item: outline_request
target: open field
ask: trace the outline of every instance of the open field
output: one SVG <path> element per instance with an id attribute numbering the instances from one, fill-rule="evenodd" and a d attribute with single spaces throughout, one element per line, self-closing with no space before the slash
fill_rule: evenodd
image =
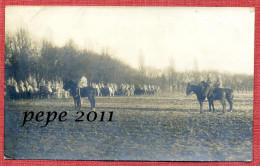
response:
<path id="1" fill-rule="evenodd" d="M 252 138 L 253 104 L 253 93 L 235 93 L 233 112 L 229 112 L 222 114 L 220 101 L 215 101 L 216 113 L 207 113 L 208 106 L 207 102 L 204 103 L 203 114 L 199 114 L 199 105 L 195 95 L 187 96 L 183 94 L 163 94 L 151 96 L 115 97 L 97 97 L 96 102 L 96 107 L 97 119 L 92 122 L 86 121 L 86 116 L 89 111 L 90 105 L 88 101 L 83 103 L 81 110 L 85 113 L 83 121 L 75 122 L 79 115 L 73 105 L 72 99 L 52 99 L 36 100 L 6 101 L 5 106 L 5 156 L 18 159 L 59 159 L 82 160 L 140 160 L 163 161 L 250 161 L 252 158 Z M 46 119 L 40 122 L 35 121 L 35 118 L 28 122 L 21 128 L 25 111 L 33 111 L 35 114 L 41 111 L 45 113 L 51 111 L 55 111 L 59 113 L 67 111 L 66 121 L 61 122 L 56 119 L 45 127 L 41 127 L 46 123 Z M 110 111 L 113 111 L 112 122 L 108 121 Z M 104 122 L 100 121 L 101 115 L 104 110 Z"/>

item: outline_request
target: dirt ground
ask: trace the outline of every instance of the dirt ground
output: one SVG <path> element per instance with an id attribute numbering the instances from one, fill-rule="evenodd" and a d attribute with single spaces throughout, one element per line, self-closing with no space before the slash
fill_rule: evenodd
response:
<path id="1" fill-rule="evenodd" d="M 84 114 L 78 122 L 74 121 L 82 115 L 74 107 L 72 99 L 54 99 L 6 101 L 5 106 L 5 154 L 7 158 L 24 159 L 56 159 L 79 160 L 137 160 L 160 161 L 248 161 L 252 160 L 252 132 L 253 110 L 253 93 L 237 93 L 236 91 L 234 101 L 234 108 L 232 112 L 222 113 L 221 109 L 221 105 L 219 101 L 215 101 L 215 107 L 217 111 L 211 113 L 207 112 L 208 106 L 207 102 L 204 103 L 203 114 L 199 114 L 199 105 L 195 95 L 186 96 L 185 94 L 162 94 L 150 96 L 140 96 L 96 97 L 96 113 L 90 113 L 90 106 L 89 101 L 85 100 L 81 109 Z M 52 112 L 57 111 L 57 118 L 45 127 L 46 121 L 47 112 Z M 35 113 L 33 119 L 22 126 L 25 113 L 31 111 Z M 67 112 L 66 121 L 61 122 L 58 119 L 59 114 L 64 111 Z M 41 122 L 37 122 L 35 116 L 41 111 L 44 113 Z"/>

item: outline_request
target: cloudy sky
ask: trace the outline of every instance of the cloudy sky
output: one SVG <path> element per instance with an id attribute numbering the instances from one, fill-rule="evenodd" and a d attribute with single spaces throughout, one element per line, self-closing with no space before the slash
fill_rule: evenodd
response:
<path id="1" fill-rule="evenodd" d="M 193 70 L 194 66 L 194 61 L 197 61 L 200 70 L 216 70 L 224 72 L 241 73 L 253 74 L 254 68 L 254 23 L 255 13 L 252 8 L 188 8 L 166 7 L 53 7 L 7 6 L 6 11 L 5 23 L 6 32 L 15 32 L 20 27 L 27 28 L 36 41 L 42 38 L 47 38 L 51 40 L 58 46 L 63 46 L 70 38 L 82 48 L 88 48 L 98 52 L 105 48 L 114 56 L 128 64 L 136 68 L 138 67 L 138 58 L 142 53 L 146 65 L 155 67 L 159 69 L 163 69 L 169 65 L 169 60 L 174 59 L 177 71 Z"/>

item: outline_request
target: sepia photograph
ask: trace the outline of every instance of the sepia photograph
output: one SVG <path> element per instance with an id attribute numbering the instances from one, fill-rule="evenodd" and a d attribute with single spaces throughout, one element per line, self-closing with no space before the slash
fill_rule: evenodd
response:
<path id="1" fill-rule="evenodd" d="M 247 7 L 142 7 L 88 6 L 5 6 L 5 81 L 4 94 L 5 98 L 4 123 L 4 151 L 5 159 L 77 160 L 124 161 L 241 161 L 252 162 L 254 69 L 254 43 L 255 9 Z"/>

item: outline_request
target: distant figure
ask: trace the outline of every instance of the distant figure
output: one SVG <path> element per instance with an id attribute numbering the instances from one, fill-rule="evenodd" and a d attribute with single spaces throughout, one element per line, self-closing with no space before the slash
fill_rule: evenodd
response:
<path id="1" fill-rule="evenodd" d="M 32 78 L 31 82 L 32 81 L 31 83 L 33 84 L 31 84 L 34 89 L 35 92 L 38 92 L 39 89 L 38 88 L 37 82 L 36 78 Z"/>
<path id="2" fill-rule="evenodd" d="M 218 75 L 216 83 L 214 84 L 214 88 L 222 88 L 222 82 L 221 77 L 222 76 Z"/>
<path id="3" fill-rule="evenodd" d="M 45 80 L 43 79 L 42 78 L 39 84 L 40 87 L 44 87 L 46 84 Z"/>
<path id="4" fill-rule="evenodd" d="M 25 86 L 22 80 L 20 80 L 19 85 L 20 90 L 24 93 L 26 90 Z"/>
<path id="5" fill-rule="evenodd" d="M 25 85 L 27 92 L 29 92 L 31 94 L 35 93 L 34 92 L 34 91 L 33 87 L 29 84 L 27 80 L 25 81 Z"/>
<path id="6" fill-rule="evenodd" d="M 48 81 L 47 86 L 49 92 L 52 93 L 53 89 L 52 91 L 52 85 L 51 81 Z"/>

